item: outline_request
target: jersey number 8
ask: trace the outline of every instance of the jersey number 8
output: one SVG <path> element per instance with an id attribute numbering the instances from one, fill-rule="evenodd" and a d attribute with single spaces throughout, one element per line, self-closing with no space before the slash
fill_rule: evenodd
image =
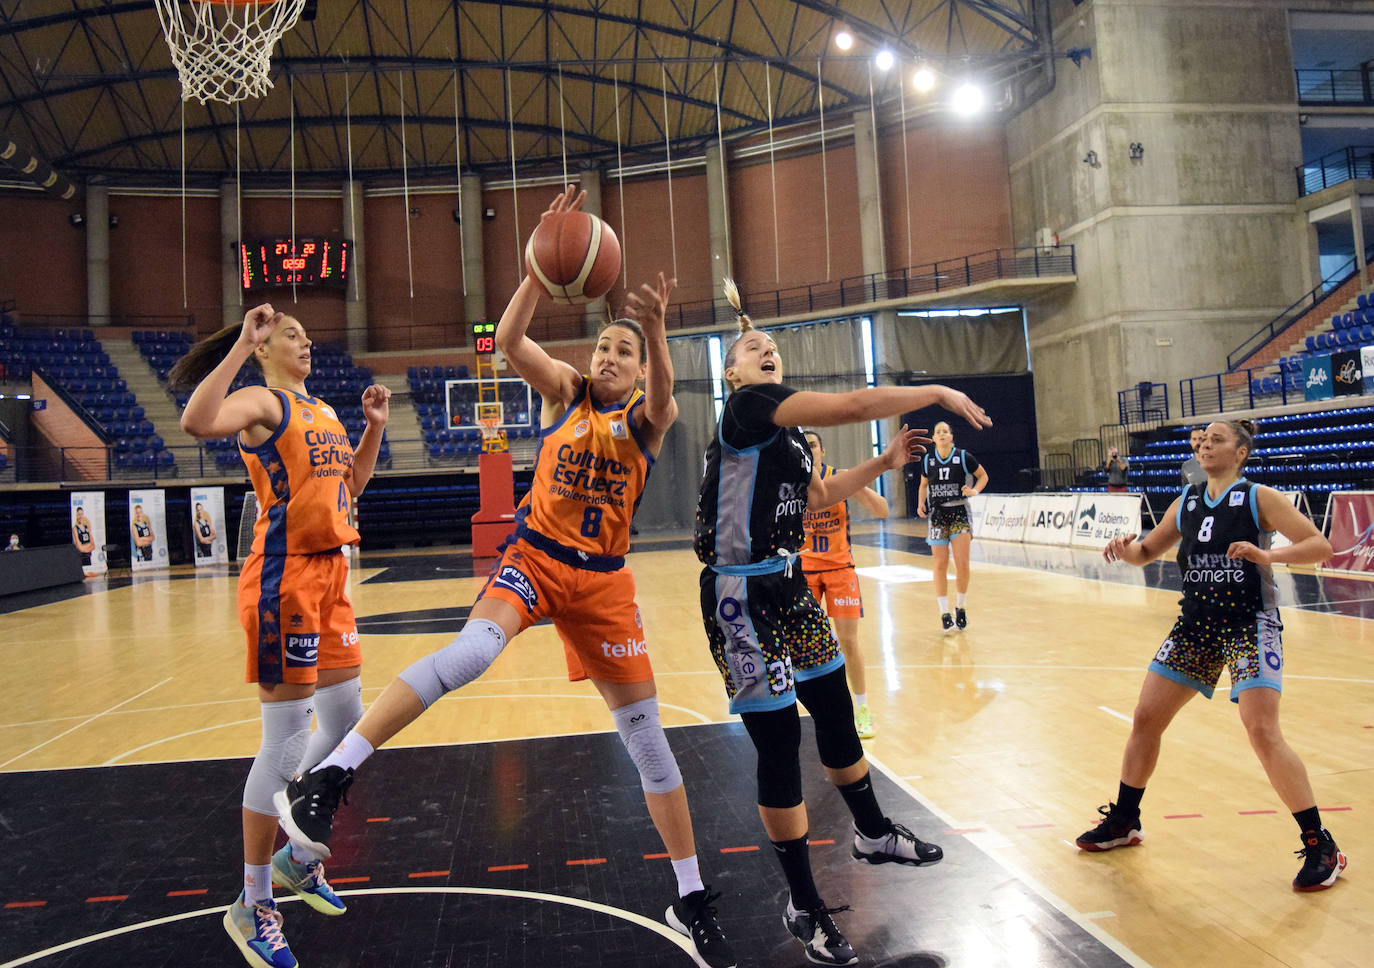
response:
<path id="1" fill-rule="evenodd" d="M 1197 538 L 1198 542 L 1206 542 L 1211 540 L 1214 522 L 1214 516 L 1209 515 L 1204 518 L 1198 531 Z"/>

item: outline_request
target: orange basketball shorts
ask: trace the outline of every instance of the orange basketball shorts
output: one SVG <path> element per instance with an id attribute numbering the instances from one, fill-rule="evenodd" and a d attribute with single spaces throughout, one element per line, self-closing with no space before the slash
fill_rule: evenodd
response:
<path id="1" fill-rule="evenodd" d="M 562 563 L 521 538 L 508 543 L 478 597 L 493 597 L 509 603 L 521 615 L 521 631 L 545 618 L 550 618 L 563 643 L 569 678 L 572 682 L 585 679 L 628 683 L 645 682 L 653 679 L 640 613 L 636 604 L 633 575 L 627 566 L 610 572 L 594 571 Z"/>
<path id="2" fill-rule="evenodd" d="M 825 608 L 830 618 L 855 619 L 863 617 L 862 604 L 856 570 L 852 567 L 805 573 L 805 577 L 811 593 Z"/>
<path id="3" fill-rule="evenodd" d="M 353 608 L 347 593 L 347 562 L 341 551 L 307 555 L 265 556 L 254 552 L 245 562 L 240 573 L 238 596 L 239 617 L 247 638 L 246 681 L 267 684 L 282 682 L 308 684 L 317 682 L 317 669 L 347 668 L 361 664 L 361 651 Z"/>

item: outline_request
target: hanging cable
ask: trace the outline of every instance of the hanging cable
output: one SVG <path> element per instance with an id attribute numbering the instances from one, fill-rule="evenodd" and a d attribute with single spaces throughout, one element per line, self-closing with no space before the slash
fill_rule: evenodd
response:
<path id="1" fill-rule="evenodd" d="M 881 178 L 879 166 L 878 143 L 879 134 L 876 119 L 876 104 L 873 81 L 873 69 L 871 59 L 868 63 L 868 82 L 870 97 L 871 136 L 874 168 L 874 188 L 877 204 L 875 208 L 880 222 L 882 213 L 881 190 Z M 885 243 L 881 227 L 878 232 L 879 253 L 882 272 L 886 271 Z"/>
<path id="2" fill-rule="evenodd" d="M 912 253 L 910 187 L 910 177 L 908 157 L 907 130 L 907 121 L 905 103 L 905 83 L 899 83 L 899 107 L 901 114 L 902 149 L 903 163 L 903 186 L 906 227 L 906 260 L 904 265 L 909 267 L 913 264 Z"/>
<path id="3" fill-rule="evenodd" d="M 181 131 L 180 140 L 181 164 L 181 232 L 183 305 L 183 309 L 188 308 L 187 244 L 186 219 L 186 166 L 185 99 L 180 101 L 180 119 Z"/>
<path id="4" fill-rule="evenodd" d="M 236 273 L 240 281 L 240 305 L 243 301 L 242 294 L 242 284 L 244 280 L 244 265 L 247 260 L 246 246 L 242 230 L 241 150 L 240 143 L 240 104 L 236 101 L 234 106 L 235 110 L 235 176 L 236 206 L 235 210 L 236 228 L 236 237 L 238 243 Z"/>
<path id="5" fill-rule="evenodd" d="M 403 73 L 398 69 L 398 91 L 400 98 L 401 145 L 403 182 L 403 202 L 406 233 L 407 264 L 409 291 L 410 299 L 414 299 L 413 276 L 412 249 L 408 184 L 408 163 L 406 141 L 406 126 L 405 122 Z"/>
<path id="6" fill-rule="evenodd" d="M 466 297 L 467 268 L 463 229 L 464 223 L 461 160 L 461 137 L 459 115 L 459 87 L 458 70 L 453 72 L 453 84 L 454 116 L 457 192 L 461 278 L 460 283 L 462 295 Z"/>
<path id="7" fill-rule="evenodd" d="M 618 65 L 613 68 L 613 93 L 615 104 L 616 143 L 617 157 L 618 195 L 620 214 L 620 240 L 622 255 L 622 288 L 628 291 L 628 256 L 627 229 L 625 221 L 625 197 L 621 140 L 620 115 L 620 102 L 618 90 Z"/>
<path id="8" fill-rule="evenodd" d="M 289 86 L 290 116 L 289 124 L 290 158 L 290 243 L 289 248 L 293 262 L 299 259 L 297 250 L 296 211 L 295 165 L 294 116 L 294 75 L 288 75 Z M 292 288 L 293 304 L 298 302 L 297 293 L 296 272 L 293 268 L 292 281 Z"/>
<path id="9" fill-rule="evenodd" d="M 351 84 L 345 71 L 346 146 L 347 150 L 348 188 L 350 194 L 350 203 L 348 207 L 350 220 L 348 228 L 349 239 L 356 245 L 356 200 L 353 196 L 354 187 L 353 176 L 353 166 L 351 134 Z M 359 297 L 359 283 L 357 271 L 353 271 L 353 297 L 356 301 Z M 356 250 L 353 258 L 356 263 Z"/>
<path id="10" fill-rule="evenodd" d="M 514 222 L 514 236 L 516 259 L 516 277 L 517 281 L 523 278 L 523 255 L 520 238 L 520 230 L 518 212 L 518 184 L 516 170 L 516 161 L 513 125 L 512 99 L 509 67 L 505 72 L 506 113 L 508 120 L 508 140 L 509 144 Z"/>
<path id="11" fill-rule="evenodd" d="M 817 82 L 818 90 L 817 97 L 819 110 L 820 128 L 820 150 L 822 166 L 822 179 L 826 264 L 826 282 L 830 281 L 832 273 L 831 262 L 830 230 L 828 208 L 828 179 L 826 157 L 826 148 L 824 114 L 824 103 L 822 77 L 822 60 L 818 57 L 817 64 Z"/>
<path id="12" fill-rule="evenodd" d="M 773 227 L 775 258 L 775 283 L 780 285 L 780 247 L 777 208 L 777 200 L 775 170 L 775 152 L 773 110 L 771 90 L 771 69 L 769 64 L 765 61 L 765 70 L 769 149 L 770 180 L 773 216 Z"/>
<path id="13" fill-rule="evenodd" d="M 723 139 L 720 98 L 720 80 L 718 70 L 718 62 L 713 62 L 713 70 L 717 135 L 720 160 L 721 201 L 724 220 L 726 255 L 725 276 L 729 277 L 733 275 L 731 245 L 731 238 L 726 180 L 726 151 Z"/>
<path id="14" fill-rule="evenodd" d="M 563 182 L 565 189 L 569 182 L 568 175 L 566 144 L 565 107 L 562 70 L 560 61 L 558 68 L 559 101 L 560 113 L 560 142 L 562 154 L 562 162 Z"/>
<path id="15" fill-rule="evenodd" d="M 670 233 L 672 252 L 673 276 L 677 278 L 678 272 L 674 201 L 672 185 L 672 165 L 671 150 L 668 132 L 668 104 L 666 94 L 666 66 L 661 60 L 661 88 L 663 103 L 664 132 L 669 210 Z"/>

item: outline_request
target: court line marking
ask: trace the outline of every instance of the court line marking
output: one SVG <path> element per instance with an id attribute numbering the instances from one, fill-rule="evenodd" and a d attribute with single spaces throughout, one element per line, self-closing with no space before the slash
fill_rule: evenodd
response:
<path id="1" fill-rule="evenodd" d="M 1132 723 L 1132 717 L 1128 716 L 1109 708 L 1109 707 L 1099 705 L 1097 708 L 1105 713 L 1128 723 Z"/>
<path id="2" fill-rule="evenodd" d="M 966 838 L 970 845 L 1063 915 L 1134 968 L 1150 968 L 1149 963 L 1124 944 L 1100 928 L 1075 908 L 1017 865 L 983 847 L 974 839 Z M 871 767 L 875 767 L 949 827 L 959 827 L 953 817 L 866 750 L 866 756 Z"/>
<path id="3" fill-rule="evenodd" d="M 356 889 L 336 892 L 342 897 L 395 894 L 459 894 L 506 897 L 566 905 L 618 918 L 638 927 L 649 930 L 675 945 L 690 959 L 693 949 L 688 939 L 666 925 L 630 911 L 582 899 L 545 893 L 503 889 L 464 887 L 396 887 L 392 888 Z M 15 968 L 95 942 L 174 922 L 210 915 L 221 915 L 228 909 L 228 905 L 213 907 L 149 920 L 83 937 L 0 964 L 0 968 Z M 299 897 L 278 899 L 278 905 L 297 902 Z"/>
<path id="4" fill-rule="evenodd" d="M 168 677 L 163 680 L 120 702 L 106 710 L 89 717 L 81 722 L 29 749 L 14 756 L 0 764 L 0 770 L 17 760 L 31 754 L 57 740 L 110 713 L 171 681 L 173 677 Z"/>

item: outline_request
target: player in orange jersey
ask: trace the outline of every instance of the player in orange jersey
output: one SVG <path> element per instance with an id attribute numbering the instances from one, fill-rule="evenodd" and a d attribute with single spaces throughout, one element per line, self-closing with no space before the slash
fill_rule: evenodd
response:
<path id="1" fill-rule="evenodd" d="M 291 843 L 272 854 L 278 823 L 273 798 L 297 772 L 314 764 L 339 742 L 361 715 L 360 652 L 342 545 L 357 545 L 360 536 L 348 521 L 350 501 L 360 495 L 372 475 L 389 412 L 389 391 L 381 385 L 368 386 L 361 398 L 367 425 L 355 451 L 333 409 L 307 392 L 312 343 L 302 324 L 265 304 L 248 311 L 241 326 L 229 326 L 193 347 L 169 375 L 174 384 L 198 384 L 182 415 L 181 428 L 202 439 L 236 435 L 259 505 L 251 553 L 240 569 L 238 612 L 247 636 L 247 681 L 257 683 L 263 727 L 261 744 L 245 785 L 242 815 L 244 843 L 244 890 L 226 912 L 223 925 L 250 965 L 289 968 L 297 964 L 281 931 L 281 918 L 271 897 L 274 882 L 293 891 L 317 911 L 336 916 L 346 909 L 325 880 L 321 856 Z M 268 386 L 247 386 L 230 393 L 231 383 L 245 362 L 261 370 Z M 311 716 L 318 716 L 319 728 L 311 734 Z"/>
<path id="2" fill-rule="evenodd" d="M 858 623 L 863 614 L 861 596 L 850 545 L 848 502 L 842 501 L 829 507 L 806 511 L 803 520 L 804 538 L 800 561 L 811 593 L 825 608 L 843 653 L 848 682 L 854 697 L 855 724 L 859 737 L 865 739 L 874 737 L 875 731 L 866 693 L 866 665 L 858 640 Z M 864 486 L 852 496 L 875 517 L 886 518 L 889 512 L 888 501 L 874 489 Z M 819 432 L 807 430 L 805 436 L 820 477 L 834 476 L 838 469 L 825 463 L 825 449 Z"/>
<path id="3" fill-rule="evenodd" d="M 496 342 L 513 367 L 542 397 L 541 441 L 530 491 L 516 512 L 516 527 L 455 641 L 415 663 L 390 684 L 334 753 L 292 784 L 277 801 L 284 826 L 292 837 L 326 850 L 335 811 L 357 765 L 442 696 L 480 677 L 512 638 L 542 618 L 550 618 L 563 641 L 570 680 L 590 679 L 602 696 L 640 776 L 646 805 L 671 858 L 679 893 L 664 915 L 668 925 L 692 939 L 697 963 L 705 968 L 729 968 L 736 963 L 711 904 L 717 897 L 702 882 L 684 784 L 660 722 L 657 696 L 631 574 L 625 564 L 631 521 L 649 470 L 678 411 L 665 332 L 665 315 L 673 284 L 659 274 L 657 284 L 627 295 L 626 318 L 616 319 L 599 333 L 587 375 L 549 356 L 526 332 L 543 290 L 532 275 L 524 278 L 498 323 Z M 585 196 L 569 186 L 543 216 L 579 208 Z"/>

